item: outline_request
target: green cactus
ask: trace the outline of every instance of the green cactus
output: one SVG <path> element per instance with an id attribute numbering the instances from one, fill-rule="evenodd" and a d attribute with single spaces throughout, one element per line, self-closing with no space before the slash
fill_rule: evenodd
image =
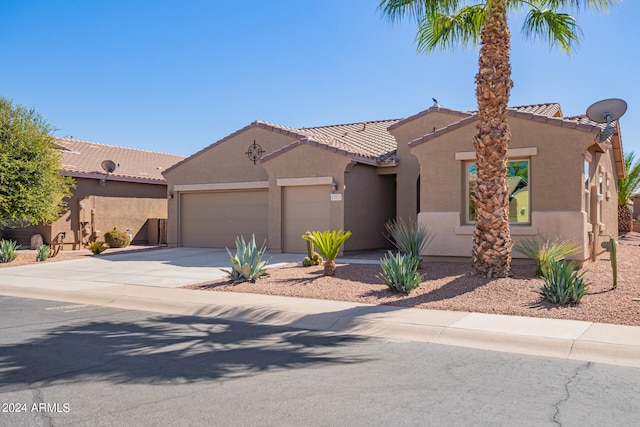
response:
<path id="1" fill-rule="evenodd" d="M 303 262 L 303 266 L 307 267 L 320 265 L 324 262 L 322 258 L 315 250 L 314 245 L 312 241 L 305 239 L 305 236 L 312 236 L 312 232 L 308 231 L 301 237 L 306 240 L 307 253 L 307 257 L 304 258 Z"/>
<path id="2" fill-rule="evenodd" d="M 617 263 L 616 246 L 617 244 L 612 235 L 609 242 L 610 260 L 612 268 L 613 280 L 613 289 L 617 289 Z"/>

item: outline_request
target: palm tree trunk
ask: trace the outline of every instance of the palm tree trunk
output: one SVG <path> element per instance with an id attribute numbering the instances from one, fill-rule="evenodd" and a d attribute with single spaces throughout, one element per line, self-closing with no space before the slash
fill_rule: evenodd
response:
<path id="1" fill-rule="evenodd" d="M 478 109 L 477 132 L 474 139 L 477 161 L 477 182 L 474 199 L 476 206 L 476 215 L 472 256 L 472 274 L 490 277 L 506 277 L 511 275 L 511 254 L 512 242 L 510 234 L 508 213 L 509 197 L 506 179 L 507 165 L 507 149 L 511 134 L 507 119 L 507 108 L 512 81 L 509 57 L 510 43 L 510 34 L 506 17 L 506 0 L 487 0 L 487 17 L 481 32 L 481 47 L 479 61 L 479 71 L 476 77 Z"/>
<path id="2" fill-rule="evenodd" d="M 633 215 L 628 205 L 624 205 L 622 206 L 618 206 L 618 232 L 629 232 L 633 230 Z"/>

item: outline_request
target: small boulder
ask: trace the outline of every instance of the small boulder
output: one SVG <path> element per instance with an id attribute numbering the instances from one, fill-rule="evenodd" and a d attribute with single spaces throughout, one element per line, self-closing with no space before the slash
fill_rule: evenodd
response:
<path id="1" fill-rule="evenodd" d="M 41 235 L 40 234 L 36 234 L 31 237 L 31 243 L 30 248 L 33 250 L 38 250 L 43 244 L 43 239 Z"/>

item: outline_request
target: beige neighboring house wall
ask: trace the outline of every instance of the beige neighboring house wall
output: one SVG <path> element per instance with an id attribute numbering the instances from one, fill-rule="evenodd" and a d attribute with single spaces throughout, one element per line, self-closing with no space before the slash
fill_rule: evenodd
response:
<path id="1" fill-rule="evenodd" d="M 600 244 L 609 238 L 600 235 L 605 232 L 617 235 L 617 218 L 613 215 L 617 197 L 614 179 L 618 174 L 613 163 L 621 150 L 619 140 L 602 153 L 597 153 L 604 145 L 594 145 L 593 141 L 600 128 L 592 124 L 586 124 L 579 121 L 519 112 L 511 110 L 509 116 L 512 135 L 508 151 L 509 160 L 529 159 L 530 224 L 511 224 L 510 231 L 515 243 L 526 237 L 548 236 L 574 242 L 581 250 L 574 258 L 582 261 L 605 251 Z M 409 143 L 411 151 L 419 160 L 421 167 L 421 211 L 418 217 L 434 234 L 434 239 L 423 255 L 431 256 L 470 257 L 474 225 L 466 222 L 466 164 L 476 159 L 472 141 L 475 131 L 475 115 Z M 610 179 L 609 193 L 600 200 L 594 192 L 599 170 Z M 585 195 L 584 171 L 585 159 L 590 159 L 590 194 Z M 516 258 L 524 257 L 515 251 L 511 254 Z M 587 199 L 590 203 L 589 210 L 585 207 Z"/>
<path id="2" fill-rule="evenodd" d="M 102 240 L 105 233 L 115 227 L 122 231 L 129 229 L 133 237 L 133 244 L 149 244 L 149 222 L 167 218 L 167 187 L 161 172 L 185 157 L 168 154 L 115 146 L 73 139 L 56 138 L 55 142 L 62 155 L 62 174 L 73 178 L 76 186 L 67 202 L 68 210 L 57 220 L 51 224 L 43 224 L 31 227 L 6 230 L 4 235 L 13 238 L 25 246 L 29 246 L 31 235 L 42 234 L 44 243 L 64 243 L 64 249 L 82 249 L 89 240 Z M 108 176 L 101 166 L 103 160 L 113 160 L 117 165 L 116 170 Z"/>

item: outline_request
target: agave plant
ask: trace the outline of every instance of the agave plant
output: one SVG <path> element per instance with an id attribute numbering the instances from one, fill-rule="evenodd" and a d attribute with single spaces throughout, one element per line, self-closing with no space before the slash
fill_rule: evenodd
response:
<path id="1" fill-rule="evenodd" d="M 17 256 L 17 250 L 19 246 L 16 241 L 10 240 L 5 240 L 3 239 L 0 243 L 0 263 L 7 263 L 13 261 Z"/>
<path id="2" fill-rule="evenodd" d="M 341 247 L 346 240 L 351 236 L 352 232 L 343 230 L 333 231 L 328 230 L 321 232 L 315 231 L 302 236 L 304 239 L 314 244 L 316 248 L 325 259 L 324 266 L 324 272 L 326 276 L 334 276 L 336 269 L 335 258 L 337 257 Z"/>
<path id="3" fill-rule="evenodd" d="M 575 262 L 550 261 L 548 267 L 543 270 L 544 283 L 539 292 L 542 298 L 552 303 L 564 305 L 572 303 L 576 304 L 579 303 L 582 297 L 587 294 L 589 284 L 584 281 L 583 276 L 584 273 L 580 274 L 575 271 Z"/>
<path id="4" fill-rule="evenodd" d="M 36 261 L 39 262 L 44 261 L 49 258 L 50 252 L 50 248 L 48 245 L 44 244 L 39 247 L 37 252 L 36 255 Z"/>
<path id="5" fill-rule="evenodd" d="M 262 258 L 265 252 L 266 241 L 259 250 L 255 243 L 255 235 L 252 234 L 251 238 L 247 244 L 242 236 L 236 237 L 236 253 L 234 256 L 228 248 L 226 250 L 230 257 L 233 267 L 231 270 L 221 270 L 229 275 L 230 281 L 235 284 L 246 281 L 254 282 L 260 278 L 268 276 L 266 269 L 269 260 L 263 262 Z"/>
<path id="6" fill-rule="evenodd" d="M 405 220 L 401 218 L 388 221 L 385 225 L 388 235 L 385 237 L 394 244 L 401 253 L 409 255 L 414 258 L 420 263 L 422 251 L 427 247 L 433 238 L 427 227 L 418 223 L 416 219 Z"/>
<path id="7" fill-rule="evenodd" d="M 529 238 L 521 241 L 513 246 L 513 249 L 532 259 L 536 262 L 536 275 L 541 276 L 548 267 L 551 262 L 556 262 L 564 259 L 579 252 L 579 249 L 573 244 L 565 241 L 553 240 L 546 238 Z"/>
<path id="8" fill-rule="evenodd" d="M 423 277 L 417 271 L 419 263 L 419 259 L 407 254 L 393 254 L 390 250 L 381 261 L 382 274 L 378 276 L 390 289 L 408 294 L 413 289 L 418 287 L 422 281 Z"/>

